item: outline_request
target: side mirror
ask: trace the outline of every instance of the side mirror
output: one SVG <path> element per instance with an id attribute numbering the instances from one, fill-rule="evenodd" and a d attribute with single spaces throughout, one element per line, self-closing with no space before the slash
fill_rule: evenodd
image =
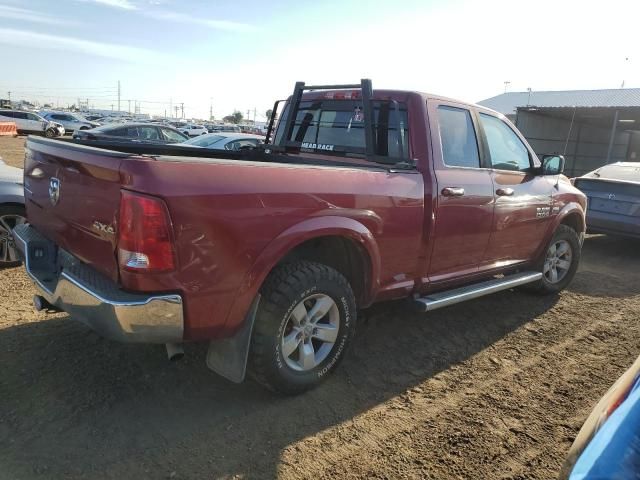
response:
<path id="1" fill-rule="evenodd" d="M 565 160 L 564 156 L 560 155 L 543 155 L 541 171 L 542 171 L 542 175 L 558 175 L 563 173 L 565 165 Z"/>

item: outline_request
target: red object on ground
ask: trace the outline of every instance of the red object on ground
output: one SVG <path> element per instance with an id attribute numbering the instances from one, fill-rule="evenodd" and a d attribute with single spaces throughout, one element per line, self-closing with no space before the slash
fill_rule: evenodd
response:
<path id="1" fill-rule="evenodd" d="M 17 128 L 15 123 L 13 122 L 0 122 L 0 136 L 17 136 Z"/>

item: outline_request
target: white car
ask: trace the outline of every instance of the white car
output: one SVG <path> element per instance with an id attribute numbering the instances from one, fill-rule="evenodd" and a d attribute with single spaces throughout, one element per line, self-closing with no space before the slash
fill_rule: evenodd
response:
<path id="1" fill-rule="evenodd" d="M 39 115 L 31 112 L 9 109 L 0 109 L 0 122 L 11 122 L 15 123 L 19 134 L 34 134 L 45 135 L 48 137 L 53 137 L 60 136 L 65 134 L 65 130 L 63 126 L 57 123 L 45 119 Z"/>
<path id="2" fill-rule="evenodd" d="M 190 137 L 195 137 L 201 135 L 207 134 L 208 132 L 207 128 L 202 125 L 192 124 L 188 124 L 181 127 L 177 127 L 181 132 Z"/>
<path id="3" fill-rule="evenodd" d="M 78 115 L 67 112 L 41 112 L 41 115 L 47 120 L 55 122 L 63 125 L 67 133 L 71 133 L 76 130 L 84 130 L 94 128 L 100 126 L 100 124 L 96 122 L 92 122 L 85 119 Z"/>
<path id="4" fill-rule="evenodd" d="M 187 140 L 179 145 L 187 145 L 210 149 L 238 151 L 255 148 L 260 144 L 264 143 L 265 137 L 251 134 L 231 133 L 224 133 L 213 133 L 200 136 Z"/>

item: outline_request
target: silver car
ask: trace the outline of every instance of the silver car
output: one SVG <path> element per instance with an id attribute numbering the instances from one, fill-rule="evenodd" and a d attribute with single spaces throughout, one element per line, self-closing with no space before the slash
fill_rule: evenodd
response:
<path id="1" fill-rule="evenodd" d="M 581 190 L 588 198 L 588 207 L 586 217 L 588 231 L 592 233 L 601 233 L 640 238 L 640 163 L 628 162 L 618 162 L 605 166 L 572 180 L 574 186 Z"/>
<path id="2" fill-rule="evenodd" d="M 16 124 L 18 134 L 35 134 L 44 135 L 48 137 L 54 137 L 64 135 L 65 131 L 63 126 L 48 120 L 39 115 L 32 112 L 10 109 L 0 109 L 0 121 L 7 122 L 12 122 Z"/>
<path id="3" fill-rule="evenodd" d="M 263 143 L 265 138 L 261 136 L 251 134 L 231 133 L 211 133 L 192 138 L 182 143 L 181 145 L 189 145 L 211 149 L 238 151 L 248 149 L 253 149 L 258 145 Z"/>
<path id="4" fill-rule="evenodd" d="M 15 226 L 25 222 L 24 194 L 23 189 L 23 173 L 22 169 L 17 168 L 6 165 L 0 157 L 0 268 L 12 267 L 20 265 L 19 259 L 12 234 L 12 230 Z"/>
<path id="5" fill-rule="evenodd" d="M 67 133 L 71 133 L 76 130 L 84 130 L 94 128 L 101 125 L 98 123 L 89 121 L 79 116 L 69 112 L 41 112 L 42 116 L 49 121 L 56 122 L 62 125 Z"/>

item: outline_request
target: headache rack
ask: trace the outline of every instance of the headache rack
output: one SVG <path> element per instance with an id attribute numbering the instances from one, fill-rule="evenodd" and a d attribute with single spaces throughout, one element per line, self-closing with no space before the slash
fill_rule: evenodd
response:
<path id="1" fill-rule="evenodd" d="M 393 165 L 408 162 L 408 158 L 397 158 L 377 153 L 376 142 L 377 137 L 375 132 L 374 109 L 372 83 L 370 79 L 362 79 L 359 84 L 316 85 L 306 86 L 304 82 L 296 82 L 293 93 L 289 100 L 288 108 L 284 107 L 286 115 L 279 121 L 282 125 L 283 131 L 276 142 L 272 142 L 272 135 L 276 134 L 274 130 L 278 107 L 282 100 L 275 101 L 267 131 L 264 148 L 267 153 L 297 153 L 306 148 L 303 141 L 296 141 L 291 139 L 302 100 L 304 91 L 341 90 L 349 89 L 360 90 L 361 94 L 364 129 L 365 147 L 361 147 L 332 145 L 332 152 L 326 152 L 319 148 L 318 153 L 338 155 L 342 154 L 363 156 L 369 161 Z M 400 151 L 404 151 L 405 141 L 403 131 L 404 127 L 401 119 L 399 103 L 395 100 L 389 100 L 396 112 L 396 116 Z M 386 142 L 386 138 L 378 140 Z"/>

